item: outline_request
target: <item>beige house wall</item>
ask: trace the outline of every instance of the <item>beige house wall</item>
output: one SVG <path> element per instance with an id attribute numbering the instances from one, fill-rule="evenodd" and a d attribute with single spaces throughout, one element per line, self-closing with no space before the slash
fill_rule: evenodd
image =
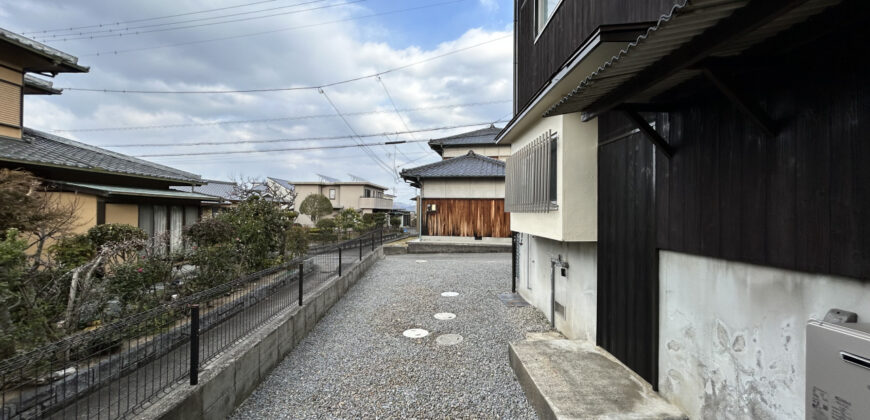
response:
<path id="1" fill-rule="evenodd" d="M 486 179 L 459 178 L 455 179 L 434 179 L 422 180 L 422 184 L 421 193 L 423 198 L 488 198 L 503 199 L 505 192 L 505 183 L 503 179 Z"/>
<path id="2" fill-rule="evenodd" d="M 450 158 L 462 156 L 467 154 L 469 150 L 479 155 L 495 158 L 505 161 L 511 153 L 511 145 L 495 145 L 493 146 L 459 147 L 448 147 L 443 149 L 443 158 Z"/>
<path id="3" fill-rule="evenodd" d="M 379 192 L 383 193 L 384 190 L 371 186 L 367 186 L 360 184 L 325 184 L 321 185 L 313 184 L 295 184 L 295 190 L 297 194 L 295 204 L 297 211 L 299 206 L 305 198 L 313 194 L 321 194 L 329 199 L 329 189 L 335 189 L 335 198 L 330 200 L 334 209 L 345 208 L 351 208 L 359 210 L 363 213 L 372 213 L 372 208 L 363 208 L 361 205 L 361 199 L 364 195 L 364 190 L 367 188 L 373 191 L 373 198 Z M 303 226 L 313 226 L 314 224 L 308 216 L 300 214 L 296 221 Z M 382 199 L 389 199 L 385 197 Z"/>
<path id="4" fill-rule="evenodd" d="M 518 135 L 518 139 L 511 146 L 514 153 L 549 130 L 557 132 L 557 198 L 558 210 L 547 213 L 511 213 L 511 230 L 561 241 L 597 241 L 597 119 L 587 122 L 582 121 L 579 112 L 540 119 Z"/>
<path id="5" fill-rule="evenodd" d="M 138 215 L 138 204 L 117 204 L 107 203 L 106 206 L 105 223 L 110 224 L 126 224 L 137 227 L 139 222 Z"/>
<path id="6" fill-rule="evenodd" d="M 80 193 L 62 192 L 49 192 L 44 193 L 49 201 L 51 206 L 63 209 L 71 206 L 75 206 L 75 215 L 74 219 L 70 224 L 68 234 L 85 234 L 89 229 L 97 224 L 97 196 Z M 45 251 L 56 241 L 48 240 L 44 245 Z M 34 246 L 25 251 L 29 254 L 36 253 L 36 247 Z"/>

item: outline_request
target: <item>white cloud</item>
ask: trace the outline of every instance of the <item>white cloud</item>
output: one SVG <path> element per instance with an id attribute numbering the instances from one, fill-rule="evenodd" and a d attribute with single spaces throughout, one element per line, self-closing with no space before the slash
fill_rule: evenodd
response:
<path id="1" fill-rule="evenodd" d="M 414 108 L 511 99 L 512 42 L 509 30 L 471 29 L 428 50 L 417 46 L 396 49 L 389 40 L 390 28 L 362 20 L 270 35 L 106 57 L 81 57 L 80 62 L 93 68 L 89 74 L 65 74 L 58 77 L 54 85 L 67 86 L 168 90 L 235 89 L 317 85 L 369 74 L 427 59 L 474 44 L 502 38 L 489 44 L 384 75 L 382 79 L 399 108 Z M 40 129 L 106 127 L 137 125 L 163 125 L 328 114 L 335 114 L 325 98 L 313 90 L 252 94 L 210 95 L 125 95 L 69 91 L 58 97 L 27 97 L 25 105 L 25 124 Z M 231 175 L 266 176 L 306 180 L 315 179 L 317 172 L 345 179 L 350 172 L 391 187 L 395 185 L 393 179 L 358 148 L 297 152 L 156 158 L 152 160 L 212 178 L 225 178 Z M 348 135 L 351 131 L 336 116 L 265 123 L 213 125 L 166 129 L 60 133 L 93 144 L 168 142 L 181 143 L 196 140 L 270 139 Z M 55 47 L 73 54 L 111 48 L 129 48 L 227 36 L 248 31 L 300 25 L 354 15 L 362 9 L 334 9 L 262 20 L 247 26 L 218 25 L 195 31 L 176 31 L 110 41 L 57 43 Z M 109 0 L 85 3 L 79 7 L 53 11 L 49 0 L 29 2 L 29 10 L 40 10 L 40 16 L 9 7 L 18 27 L 68 26 L 115 20 L 119 16 L 158 16 L 173 8 L 169 0 L 122 6 Z M 343 113 L 385 110 L 379 114 L 347 117 L 357 133 L 373 133 L 405 130 L 378 81 L 366 79 L 325 89 L 327 95 Z M 486 106 L 407 112 L 402 115 L 411 129 L 492 121 L 510 111 L 509 102 Z M 203 152 L 223 150 L 258 150 L 353 143 L 352 139 L 197 147 L 123 148 L 114 150 L 131 154 Z M 397 162 L 420 158 L 411 167 L 438 159 L 424 144 L 401 144 Z M 436 138 L 463 130 L 400 136 L 406 140 Z M 383 161 L 393 162 L 393 149 L 379 146 L 372 148 Z M 184 9 L 220 7 L 204 1 Z M 401 200 L 411 196 L 407 185 L 400 183 Z M 499 7 L 493 0 L 480 0 L 485 7 Z M 364 138 L 365 142 L 378 142 L 384 138 Z"/>

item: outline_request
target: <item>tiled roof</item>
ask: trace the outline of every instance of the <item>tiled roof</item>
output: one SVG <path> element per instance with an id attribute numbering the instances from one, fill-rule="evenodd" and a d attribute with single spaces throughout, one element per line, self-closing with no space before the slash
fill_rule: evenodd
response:
<path id="1" fill-rule="evenodd" d="M 415 180 L 418 178 L 466 178 L 487 177 L 489 178 L 505 176 L 505 162 L 495 159 L 475 154 L 472 150 L 465 155 L 448 159 L 415 168 L 403 169 L 400 175 L 407 180 Z"/>
<path id="2" fill-rule="evenodd" d="M 234 201 L 238 200 L 236 193 L 236 184 L 232 182 L 209 180 L 203 180 L 204 184 L 199 186 L 172 186 L 171 189 L 178 191 L 198 193 L 220 198 L 226 201 Z"/>
<path id="3" fill-rule="evenodd" d="M 45 69 L 30 69 L 30 71 L 44 71 L 55 70 L 73 72 L 87 72 L 90 68 L 78 64 L 78 58 L 74 56 L 43 44 L 31 39 L 4 29 L 0 27 L 0 41 L 4 41 L 17 47 L 26 49 L 45 58 L 47 62 L 56 63 Z"/>
<path id="4" fill-rule="evenodd" d="M 503 129 L 492 125 L 486 128 L 442 138 L 429 140 L 428 144 L 434 148 L 439 147 L 463 146 L 472 145 L 486 145 L 493 144 L 496 136 Z"/>
<path id="5" fill-rule="evenodd" d="M 154 178 L 182 183 L 202 183 L 200 176 L 172 168 L 64 138 L 24 127 L 23 140 L 0 138 L 0 161 L 4 160 L 30 164 L 55 166 L 94 172 L 100 172 L 137 177 Z"/>

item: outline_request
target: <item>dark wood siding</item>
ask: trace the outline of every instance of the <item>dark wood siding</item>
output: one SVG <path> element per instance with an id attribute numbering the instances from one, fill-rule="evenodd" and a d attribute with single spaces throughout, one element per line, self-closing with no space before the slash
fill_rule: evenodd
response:
<path id="1" fill-rule="evenodd" d="M 431 236 L 500 237 L 511 237 L 509 214 L 504 212 L 504 199 L 423 199 L 423 205 L 424 219 L 423 234 Z M 435 203 L 437 210 L 433 212 L 426 211 L 428 205 Z"/>
<path id="2" fill-rule="evenodd" d="M 515 73 L 516 81 L 516 92 L 515 105 L 520 111 L 550 79 L 583 42 L 601 25 L 654 21 L 669 11 L 675 0 L 564 0 L 536 42 L 535 41 L 534 8 L 535 0 L 516 0 L 517 13 L 515 34 L 517 65 Z"/>
<path id="3" fill-rule="evenodd" d="M 598 273 L 597 340 L 599 344 L 652 384 L 657 384 L 658 297 L 655 216 L 654 178 L 655 152 L 651 143 L 637 133 L 625 139 L 599 147 Z M 599 121 L 599 133 L 601 142 L 628 131 L 620 128 L 617 114 L 605 114 Z"/>

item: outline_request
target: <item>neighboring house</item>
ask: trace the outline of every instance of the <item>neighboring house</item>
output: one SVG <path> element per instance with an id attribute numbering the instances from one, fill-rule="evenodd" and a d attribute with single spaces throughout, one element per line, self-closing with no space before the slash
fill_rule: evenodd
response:
<path id="1" fill-rule="evenodd" d="M 202 185 L 178 186 L 171 187 L 173 190 L 198 193 L 213 197 L 209 200 L 205 200 L 201 202 L 201 213 L 202 217 L 215 215 L 232 207 L 240 201 L 238 187 L 235 182 L 212 180 L 204 179 Z"/>
<path id="2" fill-rule="evenodd" d="M 452 158 L 414 168 L 402 169 L 401 176 L 413 186 L 419 188 L 422 199 L 418 200 L 418 212 L 421 222 L 420 229 L 423 237 L 469 237 L 479 239 L 486 237 L 510 238 L 510 215 L 504 211 L 504 179 L 505 163 L 497 159 L 479 155 L 469 150 L 462 156 Z"/>
<path id="3" fill-rule="evenodd" d="M 485 156 L 504 161 L 510 154 L 511 150 L 510 145 L 501 145 L 495 144 L 495 138 L 502 129 L 490 124 L 490 127 L 482 129 L 437 139 L 433 139 L 428 142 L 429 146 L 440 155 L 444 159 L 463 156 L 469 151 L 473 151 L 478 155 Z"/>
<path id="4" fill-rule="evenodd" d="M 857 312 L 860 321 L 870 320 L 870 172 L 868 63 L 859 59 L 869 35 L 867 2 L 814 0 L 806 1 L 669 0 L 515 1 L 515 115 L 496 141 L 512 147 L 506 170 L 506 207 L 519 240 L 518 293 L 544 312 L 566 336 L 594 341 L 644 378 L 692 418 L 816 418 L 805 411 L 806 323 L 810 318 L 821 319 L 831 307 Z"/>
<path id="5" fill-rule="evenodd" d="M 182 246 L 182 228 L 198 220 L 200 201 L 213 198 L 204 194 L 172 190 L 172 186 L 201 184 L 202 180 L 196 175 L 24 127 L 22 123 L 23 94 L 54 94 L 61 93 L 49 82 L 34 77 L 26 73 L 55 74 L 65 72 L 85 72 L 89 69 L 78 64 L 75 57 L 0 28 L 0 135 L 0 168 L 19 169 L 30 171 L 43 180 L 53 198 L 74 205 L 77 210 L 77 221 L 70 226 L 72 231 L 80 233 L 100 223 L 123 223 L 140 227 L 151 235 L 165 233 L 169 235 L 170 249 L 175 250 Z"/>
<path id="6" fill-rule="evenodd" d="M 373 183 L 362 181 L 319 181 L 303 182 L 289 181 L 268 176 L 267 181 L 275 187 L 289 191 L 295 191 L 296 195 L 294 209 L 297 209 L 304 199 L 311 194 L 321 194 L 328 198 L 336 212 L 346 208 L 352 208 L 364 213 L 388 213 L 392 210 L 394 196 L 386 193 L 387 188 Z M 314 226 L 308 215 L 300 214 L 296 221 L 305 226 Z"/>

